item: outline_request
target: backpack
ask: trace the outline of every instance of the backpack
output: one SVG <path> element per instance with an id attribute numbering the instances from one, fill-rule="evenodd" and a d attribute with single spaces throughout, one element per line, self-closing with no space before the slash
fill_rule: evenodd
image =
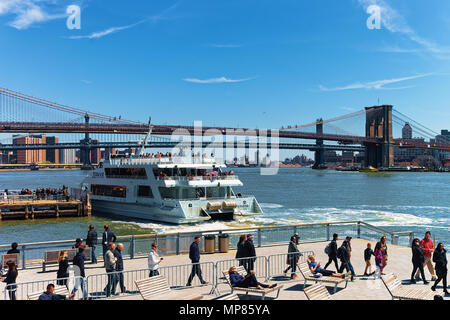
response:
<path id="1" fill-rule="evenodd" d="M 331 243 L 329 243 L 325 248 L 324 250 L 325 254 L 329 255 L 331 251 Z"/>
<path id="2" fill-rule="evenodd" d="M 337 258 L 342 259 L 343 259 L 344 252 L 343 252 L 344 250 L 342 246 L 338 248 L 337 253 Z"/>

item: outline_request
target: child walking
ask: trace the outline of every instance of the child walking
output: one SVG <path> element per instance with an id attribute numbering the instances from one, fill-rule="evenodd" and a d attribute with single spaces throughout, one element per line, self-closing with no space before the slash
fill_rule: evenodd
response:
<path id="1" fill-rule="evenodd" d="M 368 242 L 367 247 L 364 251 L 364 259 L 366 264 L 364 274 L 364 276 L 369 276 L 374 274 L 376 272 L 371 272 L 372 271 L 371 262 L 371 256 L 373 255 L 375 256 L 374 252 L 371 248 L 371 243 L 369 243 Z M 367 271 L 369 271 L 370 272 L 368 275 Z"/>

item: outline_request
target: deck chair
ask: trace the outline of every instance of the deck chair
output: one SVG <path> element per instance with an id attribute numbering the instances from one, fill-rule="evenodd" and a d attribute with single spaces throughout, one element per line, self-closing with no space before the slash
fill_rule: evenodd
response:
<path id="1" fill-rule="evenodd" d="M 304 285 L 306 286 L 307 281 L 312 281 L 316 283 L 320 282 L 325 283 L 329 283 L 334 284 L 333 294 L 334 293 L 336 293 L 338 284 L 345 282 L 345 288 L 347 287 L 348 279 L 349 281 L 348 277 L 344 278 L 340 278 L 329 276 L 323 276 L 319 278 L 316 278 L 312 276 L 307 262 L 303 262 L 299 264 L 299 268 L 302 275 L 304 279 Z"/>
<path id="2" fill-rule="evenodd" d="M 308 287 L 304 289 L 304 292 L 308 300 L 332 300 L 332 296 L 329 293 L 326 287 L 322 284 L 315 284 L 313 285 Z"/>
<path id="3" fill-rule="evenodd" d="M 275 298 L 276 299 L 279 297 L 280 289 L 283 288 L 283 285 L 277 285 L 277 287 L 273 288 L 265 288 L 261 289 L 253 288 L 249 288 L 233 287 L 231 284 L 229 273 L 228 271 L 224 271 L 222 272 L 227 282 L 231 289 L 231 293 L 234 293 L 234 291 L 240 291 L 245 292 L 246 296 L 247 295 L 251 292 L 252 293 L 256 293 L 261 294 L 262 301 L 263 300 L 264 300 L 267 294 L 272 292 L 277 291 L 277 294 Z M 248 274 L 243 266 L 240 266 L 236 268 L 238 273 L 244 277 Z"/>
<path id="4" fill-rule="evenodd" d="M 162 275 L 158 275 L 142 280 L 134 281 L 141 295 L 144 300 L 200 300 L 204 297 L 201 294 L 193 293 L 190 289 L 176 290 L 171 290 L 168 283 L 167 279 Z"/>
<path id="5" fill-rule="evenodd" d="M 390 273 L 380 276 L 383 282 L 390 294 L 393 300 L 395 299 L 404 300 L 433 300 L 437 293 L 432 291 L 428 287 L 427 289 L 423 288 L 418 288 L 414 286 L 403 286 L 401 282 L 395 274 Z"/>

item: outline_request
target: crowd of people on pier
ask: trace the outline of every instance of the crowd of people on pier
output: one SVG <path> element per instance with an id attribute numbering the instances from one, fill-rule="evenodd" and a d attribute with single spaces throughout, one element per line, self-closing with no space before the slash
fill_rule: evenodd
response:
<path id="1" fill-rule="evenodd" d="M 2 192 L 3 196 L 5 200 L 10 196 L 29 196 L 36 200 L 51 200 L 57 198 L 64 198 L 67 200 L 69 196 L 68 186 L 63 185 L 61 188 L 53 188 L 49 187 L 43 188 L 44 187 L 33 189 L 27 188 L 23 188 L 19 191 L 13 191 L 6 189 Z"/>
<path id="2" fill-rule="evenodd" d="M 427 231 L 423 239 L 414 238 L 411 245 L 412 257 L 412 271 L 410 281 L 414 285 L 419 278 L 426 284 L 430 283 L 425 278 L 424 265 L 429 269 L 433 283 L 431 290 L 435 291 L 442 280 L 444 294 L 448 295 L 447 284 L 447 262 L 446 251 L 442 242 L 435 246 L 431 238 L 431 233 Z M 338 245 L 339 235 L 335 233 L 332 240 L 324 247 L 324 253 L 328 256 L 328 260 L 323 268 L 317 257 L 309 253 L 306 259 L 311 275 L 318 278 L 325 276 L 341 278 L 349 278 L 352 282 L 357 276 L 351 260 L 355 258 L 355 253 L 352 249 L 352 236 L 346 236 L 342 243 Z M 108 225 L 104 225 L 101 243 L 105 271 L 107 275 L 107 283 L 103 291 L 107 297 L 118 295 L 116 292 L 118 285 L 121 293 L 128 293 L 124 279 L 124 266 L 122 253 L 124 248 L 123 243 L 117 243 L 117 237 Z M 239 237 L 235 258 L 238 265 L 243 267 L 246 271 L 246 275 L 239 274 L 236 264 L 228 269 L 231 285 L 240 287 L 273 288 L 276 284 L 260 283 L 256 277 L 255 262 L 257 258 L 255 246 L 253 242 L 254 234 L 244 234 Z M 370 241 L 361 254 L 365 264 L 364 273 L 360 276 L 368 278 L 373 275 L 375 280 L 385 274 L 385 269 L 388 265 L 388 249 L 385 236 L 382 236 L 373 249 Z M 85 261 L 90 259 L 92 264 L 97 264 L 96 248 L 98 244 L 98 235 L 93 225 L 90 225 L 85 241 L 78 237 L 71 249 L 77 249 L 77 254 L 73 257 L 72 265 L 76 267 L 76 275 L 82 279 L 86 278 L 85 269 Z M 209 283 L 203 276 L 200 261 L 200 247 L 201 237 L 196 235 L 189 249 L 189 257 L 192 267 L 185 287 L 190 287 L 194 278 L 198 277 L 200 284 L 205 285 Z M 296 279 L 299 260 L 302 255 L 299 246 L 300 237 L 297 233 L 291 236 L 287 252 L 285 276 L 290 272 L 290 279 Z M 41 295 L 39 300 L 50 300 L 73 299 L 77 290 L 81 290 L 83 299 L 89 299 L 84 280 L 79 282 L 68 295 L 60 295 L 54 293 L 55 284 L 51 283 Z M 58 269 L 56 275 L 56 285 L 69 287 L 68 281 L 70 265 L 68 250 L 60 250 L 58 258 Z M 10 300 L 15 300 L 17 287 L 16 280 L 18 276 L 17 261 L 6 261 L 7 273 L 0 278 L 6 283 Z M 148 277 L 159 276 L 159 268 L 165 259 L 158 254 L 158 244 L 154 241 L 149 248 L 148 263 Z M 18 243 L 13 243 L 7 254 L 20 254 Z M 90 257 L 86 256 L 86 248 L 90 248 Z M 327 269 L 333 262 L 335 270 Z M 375 263 L 375 271 L 372 266 L 372 257 Z"/>

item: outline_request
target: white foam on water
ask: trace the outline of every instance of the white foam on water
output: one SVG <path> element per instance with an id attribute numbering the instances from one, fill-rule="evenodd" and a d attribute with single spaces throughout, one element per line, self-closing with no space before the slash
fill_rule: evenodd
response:
<path id="1" fill-rule="evenodd" d="M 274 209 L 283 208 L 284 206 L 280 204 L 274 203 L 260 203 L 261 208 L 268 209 Z"/>

